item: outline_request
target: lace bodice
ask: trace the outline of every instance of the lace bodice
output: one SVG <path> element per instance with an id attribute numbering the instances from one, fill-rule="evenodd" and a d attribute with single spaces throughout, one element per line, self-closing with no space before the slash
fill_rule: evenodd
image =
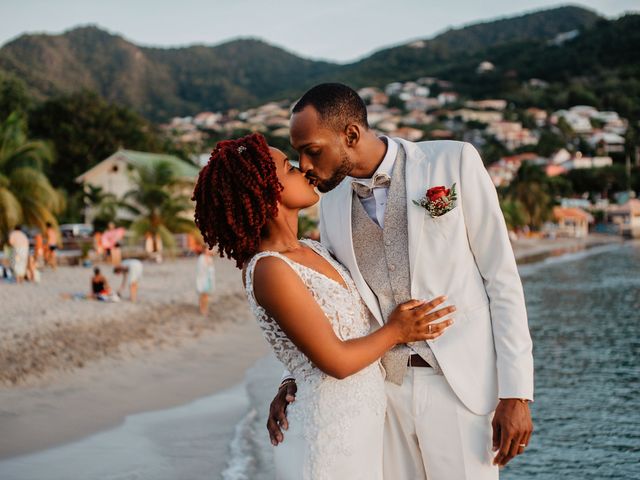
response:
<path id="1" fill-rule="evenodd" d="M 305 452 L 304 471 L 292 478 L 332 480 L 336 478 L 336 469 L 348 464 L 353 457 L 353 452 L 363 448 L 369 443 L 380 444 L 386 404 L 383 374 L 378 362 L 340 381 L 324 373 L 311 362 L 284 333 L 279 326 L 256 301 L 253 291 L 253 273 L 257 262 L 263 257 L 274 256 L 283 260 L 296 272 L 309 290 L 331 324 L 336 335 L 343 341 L 366 336 L 370 330 L 369 314 L 347 270 L 317 241 L 301 241 L 327 260 L 337 271 L 345 282 L 346 287 L 317 271 L 296 262 L 277 252 L 261 252 L 252 258 L 246 268 L 246 291 L 250 305 L 267 341 L 271 346 L 276 356 L 295 379 L 298 387 L 295 402 L 289 405 L 287 412 L 290 424 L 297 422 L 302 426 L 306 443 Z M 362 421 L 369 426 L 379 425 L 379 435 L 371 435 L 354 426 L 354 422 Z M 360 473 L 352 478 L 365 478 L 368 474 Z"/>
<path id="2" fill-rule="evenodd" d="M 322 309 L 338 337 L 343 340 L 361 337 L 368 334 L 370 326 L 367 310 L 358 293 L 354 283 L 346 269 L 330 255 L 327 249 L 317 242 L 310 240 L 302 240 L 303 243 L 325 258 L 335 268 L 346 284 L 347 288 L 334 280 L 315 270 L 293 261 L 280 253 L 268 251 L 258 253 L 250 261 L 246 269 L 246 290 L 250 305 L 266 339 L 273 349 L 276 356 L 296 379 L 325 375 L 293 344 L 279 326 L 256 301 L 253 292 L 253 271 L 259 259 L 269 256 L 274 256 L 283 260 L 297 273 Z"/>

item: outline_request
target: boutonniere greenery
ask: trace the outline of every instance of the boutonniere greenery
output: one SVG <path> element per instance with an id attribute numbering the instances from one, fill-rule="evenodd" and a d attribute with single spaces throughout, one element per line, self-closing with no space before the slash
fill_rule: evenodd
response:
<path id="1" fill-rule="evenodd" d="M 456 191 L 456 184 L 454 183 L 449 189 L 444 186 L 437 186 L 428 189 L 424 197 L 418 201 L 414 200 L 413 203 L 427 210 L 431 217 L 435 218 L 441 216 L 455 208 L 457 196 Z"/>

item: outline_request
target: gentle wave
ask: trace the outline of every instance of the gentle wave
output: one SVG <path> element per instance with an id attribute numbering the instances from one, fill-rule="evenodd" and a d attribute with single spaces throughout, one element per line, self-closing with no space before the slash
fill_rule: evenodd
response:
<path id="1" fill-rule="evenodd" d="M 258 416 L 255 409 L 251 408 L 247 414 L 237 425 L 235 429 L 234 436 L 231 442 L 229 452 L 230 457 L 227 468 L 222 473 L 222 480 L 252 480 L 255 478 L 256 466 L 256 446 L 254 440 L 256 433 L 254 423 Z"/>
<path id="2" fill-rule="evenodd" d="M 223 480 L 266 480 L 274 477 L 274 469 L 272 455 L 272 447 L 265 427 L 266 423 L 269 404 L 277 387 L 283 368 L 273 355 L 269 355 L 255 363 L 246 373 L 244 385 L 249 406 L 246 414 L 236 426 L 234 434 L 229 447 L 227 465 L 221 476 Z"/>

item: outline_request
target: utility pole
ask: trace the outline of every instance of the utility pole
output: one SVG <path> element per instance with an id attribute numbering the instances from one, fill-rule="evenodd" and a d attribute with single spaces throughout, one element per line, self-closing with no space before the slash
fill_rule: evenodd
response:
<path id="1" fill-rule="evenodd" d="M 631 184 L 631 158 L 629 153 L 627 153 L 625 157 L 626 163 L 627 190 L 628 196 L 628 197 L 632 199 Z"/>

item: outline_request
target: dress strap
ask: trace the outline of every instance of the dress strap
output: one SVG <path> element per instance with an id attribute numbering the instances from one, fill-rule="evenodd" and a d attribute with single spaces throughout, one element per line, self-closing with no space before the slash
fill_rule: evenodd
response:
<path id="1" fill-rule="evenodd" d="M 247 265 L 245 272 L 245 285 L 246 293 L 253 302 L 257 304 L 253 291 L 253 276 L 256 264 L 260 259 L 271 256 L 282 259 L 284 261 L 293 269 L 296 274 L 300 275 L 295 263 L 285 256 L 276 251 L 262 251 L 253 256 Z"/>
<path id="2" fill-rule="evenodd" d="M 328 251 L 321 243 L 314 240 L 307 238 L 303 238 L 305 239 L 300 239 L 300 242 L 306 245 L 320 255 L 324 257 L 328 254 Z"/>

